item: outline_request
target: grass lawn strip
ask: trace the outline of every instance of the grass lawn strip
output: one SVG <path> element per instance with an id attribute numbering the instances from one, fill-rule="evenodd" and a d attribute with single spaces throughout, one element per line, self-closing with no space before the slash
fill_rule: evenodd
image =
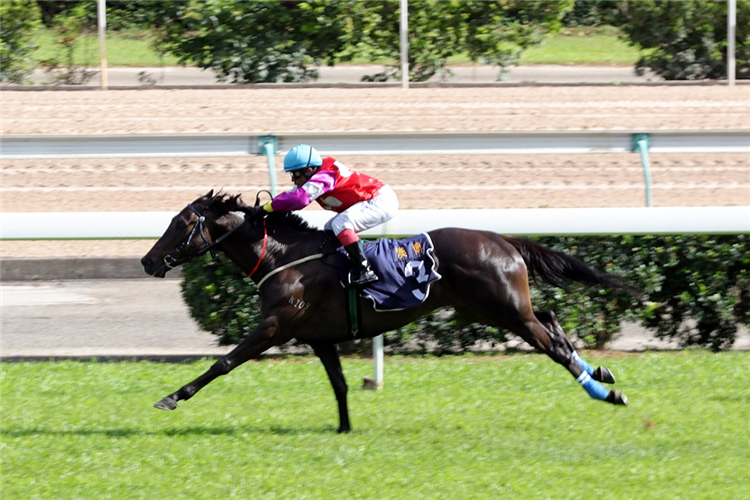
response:
<path id="1" fill-rule="evenodd" d="M 380 392 L 358 390 L 359 381 L 372 370 L 371 360 L 345 359 L 343 367 L 351 385 L 349 401 L 354 430 L 351 435 L 335 435 L 336 409 L 332 392 L 320 362 L 313 358 L 251 362 L 216 381 L 174 412 L 159 412 L 150 405 L 205 370 L 211 361 L 186 364 L 65 362 L 51 363 L 5 363 L 0 366 L 0 448 L 1 452 L 0 487 L 3 499 L 160 498 L 214 499 L 219 497 L 312 499 L 355 498 L 376 499 L 557 498 L 747 498 L 747 479 L 750 475 L 750 352 L 715 353 L 692 351 L 601 358 L 595 353 L 584 353 L 591 362 L 609 365 L 632 403 L 627 409 L 591 401 L 563 369 L 540 355 L 386 359 L 386 387 Z"/>

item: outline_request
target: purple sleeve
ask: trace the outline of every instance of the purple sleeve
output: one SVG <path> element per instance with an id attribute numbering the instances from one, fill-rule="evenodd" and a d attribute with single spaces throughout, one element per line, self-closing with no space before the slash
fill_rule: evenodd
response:
<path id="1" fill-rule="evenodd" d="M 287 212 L 302 209 L 311 203 L 308 193 L 302 187 L 282 193 L 281 193 L 274 198 L 271 205 L 274 211 L 278 211 Z"/>
<path id="2" fill-rule="evenodd" d="M 333 189 L 335 180 L 332 174 L 326 171 L 314 174 L 303 186 L 277 195 L 272 201 L 272 207 L 274 211 L 280 211 L 285 212 L 297 210 L 304 208 L 321 195 Z"/>

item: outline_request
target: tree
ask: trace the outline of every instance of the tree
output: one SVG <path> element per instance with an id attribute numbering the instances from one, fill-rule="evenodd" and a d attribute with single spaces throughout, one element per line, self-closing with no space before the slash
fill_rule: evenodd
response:
<path id="1" fill-rule="evenodd" d="M 445 67 L 449 57 L 464 54 L 468 55 L 471 61 L 495 65 L 500 68 L 499 79 L 503 77 L 506 68 L 518 61 L 523 50 L 542 41 L 544 34 L 558 30 L 561 26 L 560 20 L 573 6 L 573 0 L 555 1 L 539 1 L 425 0 L 413 1 L 408 3 L 409 27 L 409 60 L 410 80 L 425 81 L 437 74 L 449 74 Z M 360 15 L 350 16 L 360 37 L 355 44 L 371 59 L 398 61 L 400 57 L 399 18 L 400 13 L 399 2 L 375 2 L 361 8 Z M 369 80 L 382 81 L 401 77 L 400 65 L 388 64 L 383 72 L 370 76 Z"/>
<path id="2" fill-rule="evenodd" d="M 21 84 L 29 82 L 34 68 L 34 63 L 30 55 L 38 48 L 31 40 L 32 35 L 41 25 L 41 15 L 36 2 L 25 0 L 3 0 L 0 4 L 0 17 L 2 21 L 2 28 L 0 35 L 0 82 Z"/>
<path id="3" fill-rule="evenodd" d="M 576 0 L 573 9 L 566 13 L 563 22 L 566 27 L 587 26 L 595 26 L 616 25 L 618 10 L 616 0 Z"/>
<path id="4" fill-rule="evenodd" d="M 463 8 L 468 10 L 468 27 L 465 44 L 472 61 L 500 66 L 502 77 L 507 67 L 518 62 L 523 51 L 531 46 L 539 44 L 543 41 L 544 35 L 558 31 L 562 26 L 562 19 L 574 6 L 574 0 L 551 1 L 502 1 L 492 2 L 474 1 L 466 2 Z"/>
<path id="5" fill-rule="evenodd" d="M 295 1 L 247 2 L 224 0 L 193 1 L 176 2 L 169 7 L 169 22 L 164 26 L 163 46 L 177 56 L 184 63 L 192 63 L 204 69 L 213 69 L 222 81 L 231 78 L 232 82 L 297 82 L 317 78 L 318 74 L 315 67 L 332 61 L 336 54 L 343 49 L 342 35 L 346 30 L 335 2 L 299 2 Z"/>
<path id="6" fill-rule="evenodd" d="M 618 23 L 630 43 L 643 49 L 650 49 L 637 63 L 636 70 L 641 74 L 648 68 L 668 80 L 724 79 L 727 75 L 727 0 L 688 0 L 676 2 L 650 0 L 620 1 Z M 750 0 L 737 0 L 736 64 L 736 78 L 750 78 Z"/>
<path id="7" fill-rule="evenodd" d="M 318 78 L 316 67 L 360 57 L 374 61 L 388 61 L 385 71 L 367 78 L 378 82 L 400 77 L 400 60 L 399 9 L 398 0 L 341 2 L 331 1 L 283 1 L 243 2 L 226 0 L 194 1 L 176 2 L 168 8 L 163 38 L 164 46 L 186 63 L 215 70 L 223 80 L 231 78 L 233 82 L 295 82 Z M 520 1 L 498 0 L 410 0 L 409 5 L 409 67 L 411 80 L 422 81 L 444 72 L 448 57 L 467 53 L 472 60 L 497 65 L 502 69 L 518 61 L 521 51 L 542 40 L 543 34 L 559 29 L 563 15 L 573 7 L 573 0 Z"/>

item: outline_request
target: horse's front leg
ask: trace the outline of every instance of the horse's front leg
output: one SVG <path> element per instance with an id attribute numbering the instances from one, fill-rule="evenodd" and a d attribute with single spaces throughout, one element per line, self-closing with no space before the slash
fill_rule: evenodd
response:
<path id="1" fill-rule="evenodd" d="M 348 387 L 344 376 L 339 357 L 336 344 L 321 342 L 310 342 L 309 344 L 320 359 L 323 364 L 333 388 L 338 405 L 339 415 L 339 424 L 338 433 L 347 433 L 351 431 L 348 409 L 347 399 Z"/>
<path id="2" fill-rule="evenodd" d="M 166 410 L 173 410 L 177 408 L 177 401 L 188 400 L 204 387 L 219 376 L 226 374 L 238 366 L 262 353 L 273 346 L 278 345 L 290 339 L 280 339 L 277 333 L 279 322 L 277 316 L 269 316 L 260 322 L 251 334 L 240 343 L 237 347 L 214 363 L 207 371 L 197 378 L 177 391 L 165 397 L 155 404 L 155 408 Z"/>

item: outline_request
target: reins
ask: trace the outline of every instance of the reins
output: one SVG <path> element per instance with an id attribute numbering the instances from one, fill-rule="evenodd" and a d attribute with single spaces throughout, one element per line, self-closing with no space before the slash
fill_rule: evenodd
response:
<path id="1" fill-rule="evenodd" d="M 265 275 L 257 284 L 258 291 L 264 282 L 274 275 L 282 271 L 290 268 L 302 263 L 322 258 L 326 255 L 323 253 L 316 253 L 293 261 L 272 270 Z M 263 220 L 264 236 L 262 248 L 260 255 L 256 264 L 252 270 L 248 275 L 250 279 L 258 269 L 263 258 L 266 250 L 268 235 L 266 221 L 265 217 Z"/>
<path id="2" fill-rule="evenodd" d="M 197 232 L 206 244 L 193 257 L 201 256 L 208 252 L 215 258 L 215 248 L 223 241 L 230 236 L 247 222 L 247 218 L 214 241 L 209 242 L 204 233 L 205 211 L 202 215 L 192 204 L 188 204 L 188 208 L 199 217 L 198 218 L 186 240 L 177 247 L 172 253 L 165 256 L 163 261 L 170 270 L 181 263 L 174 257 L 181 252 L 183 248 L 190 245 Z M 328 242 L 324 239 L 317 253 L 295 260 L 270 271 L 257 284 L 258 289 L 272 276 L 282 271 L 303 263 L 325 257 L 328 253 L 320 252 Z M 268 240 L 268 229 L 265 216 L 263 219 L 263 242 L 260 254 L 255 265 L 247 276 L 250 279 L 258 270 L 266 252 Z M 256 198 L 256 207 L 259 201 Z"/>
<path id="3" fill-rule="evenodd" d="M 264 216 L 263 223 L 264 235 L 262 249 L 259 257 L 256 264 L 252 270 L 248 275 L 248 279 L 252 277 L 259 267 L 265 253 L 267 244 L 268 236 L 266 220 Z M 262 279 L 261 282 L 265 280 L 265 278 Z M 266 278 L 269 276 L 267 274 Z M 258 284 L 258 289 L 260 286 Z"/>
<path id="4" fill-rule="evenodd" d="M 210 243 L 205 247 L 198 251 L 197 256 L 205 254 L 206 252 L 210 251 L 213 258 L 215 258 L 214 248 L 218 246 L 221 242 L 230 236 L 242 226 L 246 222 L 244 219 L 242 222 L 218 238 L 214 241 Z"/>

